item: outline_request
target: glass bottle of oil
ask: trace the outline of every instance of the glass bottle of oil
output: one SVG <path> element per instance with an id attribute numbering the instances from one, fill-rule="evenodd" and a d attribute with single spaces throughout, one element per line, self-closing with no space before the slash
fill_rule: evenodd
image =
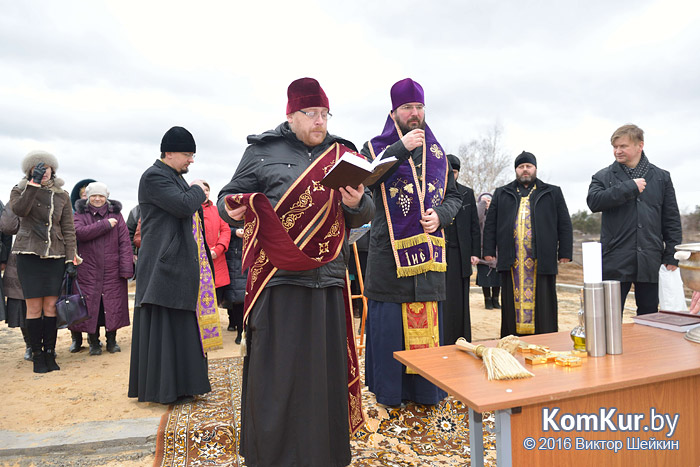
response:
<path id="1" fill-rule="evenodd" d="M 586 341 L 584 319 L 583 291 L 581 290 L 580 299 L 580 308 L 578 312 L 578 325 L 573 328 L 570 334 L 574 345 L 574 350 L 585 351 L 586 349 Z"/>

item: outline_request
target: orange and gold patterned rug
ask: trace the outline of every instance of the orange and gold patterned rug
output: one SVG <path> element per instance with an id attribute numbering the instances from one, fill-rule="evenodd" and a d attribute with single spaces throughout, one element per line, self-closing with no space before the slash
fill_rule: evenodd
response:
<path id="1" fill-rule="evenodd" d="M 436 406 L 410 404 L 401 408 L 389 408 L 377 404 L 373 394 L 363 387 L 363 406 L 367 416 L 367 424 L 351 438 L 352 467 L 397 466 L 443 466 L 448 467 L 469 465 L 468 409 L 461 402 L 449 397 Z M 239 357 L 209 360 L 209 376 L 213 392 L 196 398 L 194 402 L 170 407 L 170 411 L 163 416 L 158 435 L 155 466 L 222 466 L 245 467 L 244 459 L 238 456 L 241 383 L 243 360 Z M 484 438 L 486 465 L 495 465 L 495 435 L 486 433 Z M 484 414 L 484 428 L 493 429 L 493 414 Z M 364 359 L 360 359 L 360 367 L 364 369 Z"/>
<path id="2" fill-rule="evenodd" d="M 154 466 L 244 466 L 238 453 L 240 418 L 240 401 L 243 361 L 241 357 L 209 360 L 209 377 L 212 391 L 205 395 L 196 397 L 193 402 L 168 407 L 169 411 L 163 415 L 158 432 Z"/>

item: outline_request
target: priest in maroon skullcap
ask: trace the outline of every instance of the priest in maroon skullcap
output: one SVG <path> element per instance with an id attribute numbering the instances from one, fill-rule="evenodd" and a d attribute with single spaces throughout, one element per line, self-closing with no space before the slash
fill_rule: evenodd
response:
<path id="1" fill-rule="evenodd" d="M 375 210 L 369 192 L 362 186 L 330 189 L 319 182 L 339 157 L 347 153 L 352 157 L 361 157 L 351 142 L 327 132 L 327 124 L 331 117 L 329 99 L 316 79 L 302 78 L 291 82 L 287 91 L 286 120 L 274 129 L 247 138 L 249 144 L 232 179 L 219 193 L 218 206 L 221 217 L 244 230 L 243 268 L 249 268 L 244 307 L 245 336 L 241 344 L 245 356 L 241 405 L 242 420 L 240 452 L 251 466 L 285 465 L 344 466 L 351 462 L 349 435 L 363 425 L 359 371 L 345 276 L 348 248 L 345 232 L 370 221 Z"/>
<path id="2" fill-rule="evenodd" d="M 446 298 L 445 272 L 447 267 L 444 230 L 453 220 L 461 204 L 454 177 L 444 150 L 426 122 L 426 102 L 422 86 L 408 77 L 394 84 L 390 93 L 392 106 L 381 134 L 367 142 L 361 152 L 369 158 L 394 156 L 401 161 L 372 187 L 375 206 L 375 215 L 372 224 L 364 293 L 368 299 L 366 373 L 367 384 L 379 403 L 389 406 L 398 406 L 408 400 L 423 404 L 437 404 L 447 394 L 419 375 L 413 373 L 393 358 L 393 351 L 440 346 L 442 333 L 442 303 Z"/>

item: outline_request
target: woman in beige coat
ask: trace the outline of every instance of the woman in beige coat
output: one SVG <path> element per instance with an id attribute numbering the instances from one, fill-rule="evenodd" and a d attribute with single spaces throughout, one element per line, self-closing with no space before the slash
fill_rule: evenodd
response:
<path id="1" fill-rule="evenodd" d="M 11 191 L 10 203 L 14 212 L 20 219 L 20 224 L 11 253 L 17 256 L 17 270 L 27 306 L 26 328 L 29 336 L 35 373 L 43 373 L 60 369 L 55 360 L 55 347 L 57 334 L 56 319 L 56 302 L 59 296 L 64 272 L 76 275 L 76 240 L 69 194 L 61 188 L 65 182 L 55 176 L 58 163 L 54 156 L 44 151 L 32 151 L 22 160 L 22 170 L 25 176 Z"/>

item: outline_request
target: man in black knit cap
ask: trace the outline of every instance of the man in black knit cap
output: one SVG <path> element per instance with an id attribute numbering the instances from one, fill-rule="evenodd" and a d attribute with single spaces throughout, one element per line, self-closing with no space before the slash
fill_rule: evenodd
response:
<path id="1" fill-rule="evenodd" d="M 483 248 L 484 260 L 493 261 L 498 248 L 497 269 L 501 276 L 502 293 L 501 326 L 501 336 L 549 333 L 558 331 L 558 307 L 556 291 L 556 276 L 559 264 L 571 261 L 573 250 L 573 231 L 570 216 L 560 187 L 545 183 L 537 178 L 537 162 L 533 153 L 523 152 L 515 160 L 516 180 L 495 190 L 485 222 Z"/>
<path id="2" fill-rule="evenodd" d="M 141 208 L 141 238 L 134 310 L 130 372 L 128 395 L 142 401 L 170 404 L 191 400 L 193 396 L 211 391 L 208 375 L 206 351 L 221 346 L 221 335 L 218 320 L 209 252 L 203 239 L 203 227 L 201 207 L 206 198 L 202 182 L 197 180 L 190 186 L 183 176 L 194 161 L 195 141 L 190 132 L 181 127 L 173 127 L 164 135 L 161 145 L 161 157 L 142 175 L 139 186 L 138 201 Z"/>

